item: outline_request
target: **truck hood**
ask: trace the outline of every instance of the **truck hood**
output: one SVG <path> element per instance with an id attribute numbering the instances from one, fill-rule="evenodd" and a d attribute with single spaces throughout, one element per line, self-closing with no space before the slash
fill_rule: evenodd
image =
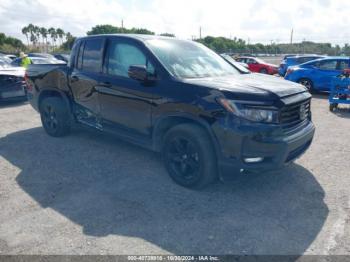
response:
<path id="1" fill-rule="evenodd" d="M 242 93 L 267 96 L 273 94 L 281 98 L 283 97 L 301 93 L 306 91 L 305 87 L 299 84 L 285 80 L 281 78 L 275 76 L 271 76 L 263 74 L 252 73 L 248 74 L 233 75 L 220 77 L 189 79 L 184 80 L 186 83 L 199 85 L 225 91 L 229 91 L 238 93 Z"/>

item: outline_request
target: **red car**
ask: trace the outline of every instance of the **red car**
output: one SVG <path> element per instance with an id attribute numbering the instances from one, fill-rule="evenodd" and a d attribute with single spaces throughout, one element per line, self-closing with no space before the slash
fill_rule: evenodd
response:
<path id="1" fill-rule="evenodd" d="M 268 74 L 273 75 L 278 73 L 278 66 L 274 65 L 275 64 L 270 64 L 258 58 L 254 57 L 239 57 L 235 59 L 238 62 L 240 62 L 248 64 L 249 70 L 253 72 Z"/>

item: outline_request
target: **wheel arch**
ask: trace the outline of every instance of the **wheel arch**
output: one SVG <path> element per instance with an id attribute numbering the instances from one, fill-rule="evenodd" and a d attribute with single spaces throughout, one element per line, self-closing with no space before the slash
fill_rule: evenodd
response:
<path id="1" fill-rule="evenodd" d="M 311 89 L 314 89 L 315 88 L 314 83 L 314 82 L 311 78 L 306 76 L 301 76 L 303 77 L 299 77 L 296 82 L 300 84 L 302 83 L 299 83 L 303 80 L 305 80 L 309 81 L 311 85 Z"/>
<path id="2" fill-rule="evenodd" d="M 70 112 L 72 112 L 72 105 L 69 98 L 68 97 L 65 93 L 60 90 L 51 88 L 47 88 L 49 89 L 44 89 L 41 91 L 40 92 L 38 98 L 38 108 L 40 111 L 40 107 L 43 100 L 44 99 L 48 97 L 58 97 L 62 99 L 65 103 L 68 108 L 69 108 Z"/>
<path id="3" fill-rule="evenodd" d="M 161 151 L 162 143 L 165 134 L 172 128 L 180 124 L 186 123 L 191 124 L 198 126 L 202 128 L 206 131 L 210 138 L 212 143 L 217 157 L 219 152 L 219 144 L 215 135 L 209 124 L 203 119 L 186 114 L 172 114 L 174 115 L 169 115 L 161 117 L 155 122 L 152 134 L 153 148 L 156 151 Z"/>

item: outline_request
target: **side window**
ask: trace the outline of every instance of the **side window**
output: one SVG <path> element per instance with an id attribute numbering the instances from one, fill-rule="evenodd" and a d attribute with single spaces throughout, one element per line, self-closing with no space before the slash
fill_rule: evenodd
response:
<path id="1" fill-rule="evenodd" d="M 337 61 L 335 60 L 327 60 L 325 61 L 321 61 L 319 64 L 319 69 L 324 70 L 336 70 L 337 66 Z"/>
<path id="2" fill-rule="evenodd" d="M 254 64 L 255 62 L 255 60 L 253 59 L 247 59 L 247 64 Z"/>
<path id="3" fill-rule="evenodd" d="M 83 57 L 84 42 L 83 41 L 80 45 L 79 50 L 77 61 L 76 68 L 78 69 L 82 69 Z"/>
<path id="4" fill-rule="evenodd" d="M 137 47 L 131 44 L 125 43 L 119 43 L 116 41 L 111 41 L 109 46 L 108 57 L 108 64 L 107 73 L 111 75 L 119 76 L 128 77 L 128 70 L 131 65 L 145 65 L 149 74 L 154 76 L 155 72 L 154 67 L 148 60 L 142 51 Z"/>
<path id="5" fill-rule="evenodd" d="M 338 70 L 344 71 L 342 70 L 347 69 L 349 68 L 349 61 L 344 60 L 340 60 L 338 64 Z"/>
<path id="6" fill-rule="evenodd" d="M 102 59 L 103 39 L 90 39 L 92 40 L 88 40 L 85 42 L 85 46 L 83 54 L 83 63 L 82 68 L 84 71 L 95 72 L 100 72 L 101 69 Z"/>

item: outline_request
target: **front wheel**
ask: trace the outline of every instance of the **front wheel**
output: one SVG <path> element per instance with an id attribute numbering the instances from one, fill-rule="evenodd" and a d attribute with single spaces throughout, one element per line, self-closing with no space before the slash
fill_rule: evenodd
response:
<path id="1" fill-rule="evenodd" d="M 68 134 L 70 130 L 71 126 L 71 119 L 69 109 L 65 103 L 61 98 L 57 97 L 49 97 L 44 99 L 41 103 L 40 108 L 40 113 L 42 124 L 46 132 L 51 136 L 56 137 L 60 137 Z"/>
<path id="2" fill-rule="evenodd" d="M 173 128 L 164 136 L 162 153 L 165 165 L 170 176 L 175 182 L 182 186 L 190 188 L 201 188 L 215 181 L 217 177 L 216 159 L 213 146 L 209 136 L 205 130 L 195 125 L 189 124 L 182 124 Z"/>
<path id="3" fill-rule="evenodd" d="M 333 112 L 337 109 L 338 105 L 337 103 L 332 103 L 329 105 L 329 109 L 332 113 Z"/>

